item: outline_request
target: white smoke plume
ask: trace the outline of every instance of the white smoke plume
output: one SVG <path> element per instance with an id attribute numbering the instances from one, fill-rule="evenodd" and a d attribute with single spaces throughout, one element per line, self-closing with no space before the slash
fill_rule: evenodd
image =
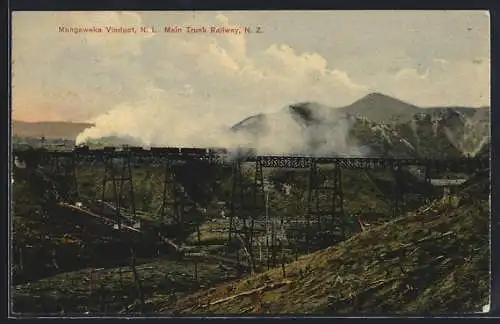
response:
<path id="1" fill-rule="evenodd" d="M 367 149 L 350 142 L 348 134 L 353 121 L 335 109 L 311 103 L 288 106 L 273 113 L 251 117 L 240 123 L 233 129 L 215 114 L 199 114 L 199 107 L 191 107 L 189 100 L 168 100 L 170 95 L 164 91 L 156 89 L 148 92 L 150 99 L 134 104 L 122 105 L 95 120 L 95 126 L 84 131 L 77 137 L 77 144 L 97 142 L 106 142 L 106 138 L 113 137 L 119 138 L 122 144 L 147 147 L 210 147 L 234 149 L 239 147 L 256 150 L 261 155 L 297 154 L 319 156 L 342 155 L 360 155 L 369 153 Z M 299 112 L 306 112 L 308 116 L 301 116 Z"/>
<path id="2" fill-rule="evenodd" d="M 254 149 L 261 154 L 286 154 L 329 155 L 358 155 L 366 153 L 366 149 L 358 147 L 349 141 L 348 134 L 354 120 L 350 119 L 333 108 L 314 103 L 306 103 L 287 106 L 279 111 L 280 107 L 274 108 L 275 112 L 252 117 L 242 122 L 233 130 L 231 128 L 235 122 L 227 112 L 232 110 L 230 105 L 223 106 L 209 102 L 201 103 L 185 93 L 176 93 L 152 87 L 145 90 L 144 99 L 136 102 L 122 104 L 95 119 L 94 126 L 83 131 L 76 139 L 77 144 L 99 142 L 114 145 L 122 144 L 147 147 L 197 147 L 236 148 L 240 147 Z M 274 110 L 270 107 L 261 107 L 253 110 L 254 114 Z M 300 117 L 300 112 L 308 112 L 308 116 Z M 250 106 L 246 111 L 253 111 Z"/>
<path id="3" fill-rule="evenodd" d="M 317 53 L 298 52 L 289 45 L 273 44 L 255 51 L 248 51 L 247 41 L 250 36 L 240 35 L 213 36 L 209 34 L 173 37 L 155 37 L 140 43 L 145 50 L 137 53 L 139 59 L 128 61 L 126 82 L 132 84 L 126 88 L 143 93 L 133 100 L 125 94 L 123 98 L 125 102 L 112 108 L 102 107 L 106 112 L 93 120 L 95 126 L 85 130 L 77 138 L 77 144 L 101 139 L 111 136 L 120 138 L 125 144 L 148 147 L 155 146 L 194 147 L 252 148 L 263 154 L 305 153 L 312 154 L 360 154 L 364 150 L 347 141 L 350 122 L 331 108 L 324 109 L 314 106 L 317 122 L 306 128 L 293 117 L 287 109 L 279 110 L 285 106 L 302 101 L 316 100 L 328 103 L 338 101 L 341 95 L 346 103 L 363 94 L 367 88 L 351 79 L 347 73 L 331 67 L 325 59 Z M 246 117 L 261 113 L 267 114 L 257 135 L 246 130 L 234 132 L 231 127 Z M 207 20 L 199 15 L 193 17 L 192 25 L 214 25 L 233 26 L 225 15 L 217 15 L 214 20 Z M 143 73 L 143 66 L 154 66 L 158 69 L 150 76 Z M 179 62 L 175 67 L 170 61 Z"/>
<path id="4" fill-rule="evenodd" d="M 141 101 L 119 105 L 107 113 L 96 118 L 94 127 L 88 128 L 78 135 L 76 140 L 77 144 L 102 140 L 106 137 L 112 136 L 121 138 L 125 144 L 139 146 L 212 147 L 218 143 L 219 147 L 232 146 L 233 139 L 226 135 L 227 129 L 214 114 L 200 114 L 200 107 L 193 107 L 193 102 L 188 99 L 174 94 L 170 94 L 160 89 L 146 89 L 146 99 Z"/>
<path id="5" fill-rule="evenodd" d="M 354 120 L 349 118 L 335 109 L 315 103 L 303 103 L 289 106 L 277 112 L 248 119 L 237 126 L 237 139 L 239 145 L 255 148 L 259 154 L 299 154 L 313 156 L 350 155 L 360 155 L 368 153 L 366 148 L 358 147 L 355 143 L 350 141 L 349 132 Z M 301 112 L 306 115 L 301 116 Z"/>

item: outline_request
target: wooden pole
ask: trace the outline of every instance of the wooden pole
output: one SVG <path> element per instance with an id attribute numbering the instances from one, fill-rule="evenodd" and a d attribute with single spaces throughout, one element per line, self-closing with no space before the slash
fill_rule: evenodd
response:
<path id="1" fill-rule="evenodd" d="M 262 264 L 262 245 L 260 240 L 258 241 L 259 251 L 259 263 Z"/>
<path id="2" fill-rule="evenodd" d="M 194 267 L 195 277 L 195 281 L 198 282 L 198 264 L 195 258 L 194 263 Z"/>
<path id="3" fill-rule="evenodd" d="M 120 285 L 122 288 L 122 290 L 124 286 L 123 285 L 124 281 L 123 279 L 123 275 L 122 268 L 120 267 L 118 268 L 119 274 L 119 281 Z"/>
<path id="4" fill-rule="evenodd" d="M 94 284 L 93 272 L 93 269 L 91 269 L 93 268 L 89 269 L 89 294 L 90 296 L 93 292 Z"/>
<path id="5" fill-rule="evenodd" d="M 263 291 L 261 290 L 260 290 L 256 292 L 255 293 L 253 298 L 254 300 L 254 310 L 256 313 L 260 313 L 262 309 L 262 308 Z"/>
<path id="6" fill-rule="evenodd" d="M 59 267 L 56 260 L 56 252 L 55 248 L 53 249 L 52 250 L 52 262 L 55 268 L 55 269 L 59 269 Z"/>
<path id="7" fill-rule="evenodd" d="M 266 191 L 266 218 L 265 223 L 266 229 L 265 234 L 266 232 L 266 258 L 267 268 L 269 271 L 270 267 L 269 246 L 269 210 L 268 205 L 269 197 L 269 193 L 270 192 Z"/>
<path id="8" fill-rule="evenodd" d="M 285 261 L 284 244 L 283 240 L 281 238 L 280 242 L 281 248 L 281 256 L 282 270 L 283 278 L 286 278 Z"/>
<path id="9" fill-rule="evenodd" d="M 133 248 L 130 249 L 131 253 L 131 266 L 134 277 L 134 281 L 135 281 L 141 305 L 141 312 L 145 314 L 145 303 L 144 298 L 143 291 L 139 275 L 136 268 L 136 264 L 135 253 L 133 249 Z"/>
<path id="10" fill-rule="evenodd" d="M 100 303 L 100 309 L 101 313 L 104 313 L 106 311 L 105 302 L 105 292 L 103 283 L 101 281 L 99 289 Z"/>
<path id="11" fill-rule="evenodd" d="M 277 264 L 277 252 L 276 235 L 275 220 L 276 219 L 272 218 L 271 232 L 272 258 L 272 264 L 274 268 Z"/>
<path id="12" fill-rule="evenodd" d="M 19 259 L 20 269 L 23 273 L 24 271 L 24 263 L 23 248 L 21 247 L 19 247 Z"/>

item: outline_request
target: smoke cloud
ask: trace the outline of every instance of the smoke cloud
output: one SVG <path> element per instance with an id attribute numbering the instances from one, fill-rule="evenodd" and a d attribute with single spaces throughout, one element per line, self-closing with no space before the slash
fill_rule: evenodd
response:
<path id="1" fill-rule="evenodd" d="M 303 103 L 287 106 L 272 113 L 255 115 L 235 125 L 223 123 L 224 119 L 210 113 L 199 115 L 200 107 L 194 107 L 189 99 L 170 94 L 166 91 L 158 89 L 150 89 L 147 93 L 147 99 L 136 103 L 121 105 L 95 120 L 95 126 L 85 130 L 77 137 L 76 144 L 103 142 L 109 145 L 122 144 L 147 147 L 158 146 L 181 147 L 209 147 L 234 149 L 238 148 L 253 149 L 262 155 L 297 154 L 317 156 L 340 155 L 360 155 L 368 153 L 366 148 L 359 147 L 348 138 L 349 131 L 354 121 L 335 109 L 315 103 Z M 115 138 L 111 142 L 110 137 Z"/>
<path id="2" fill-rule="evenodd" d="M 250 118 L 239 124 L 235 128 L 238 135 L 239 144 L 245 143 L 241 146 L 248 146 L 256 149 L 259 154 L 299 154 L 311 156 L 350 155 L 362 155 L 368 153 L 368 148 L 358 147 L 354 141 L 348 136 L 354 120 L 334 109 L 317 103 L 301 103 L 288 106 L 277 112 Z"/>
<path id="3" fill-rule="evenodd" d="M 177 94 L 169 94 L 166 90 L 152 88 L 146 90 L 145 100 L 120 105 L 105 114 L 98 117 L 94 120 L 95 126 L 84 130 L 76 139 L 77 144 L 94 141 L 110 136 L 122 138 L 123 144 L 145 146 L 209 147 L 218 144 L 223 147 L 231 144 L 231 138 L 227 135 L 228 129 L 215 114 L 200 114 L 200 107 L 194 106 L 195 102 Z"/>
<path id="4" fill-rule="evenodd" d="M 338 99 L 339 93 L 347 99 L 346 104 L 363 94 L 368 89 L 350 78 L 347 73 L 330 67 L 325 59 L 317 53 L 300 52 L 288 45 L 274 44 L 249 51 L 248 45 L 252 36 L 244 35 L 218 35 L 204 34 L 184 35 L 153 36 L 149 40 L 134 44 L 143 50 L 136 52 L 134 60 L 127 61 L 126 69 L 128 77 L 123 79 L 136 96 L 123 95 L 123 103 L 110 107 L 103 107 L 107 112 L 93 119 L 94 127 L 84 130 L 77 138 L 77 144 L 111 137 L 118 138 L 125 144 L 137 146 L 212 147 L 234 148 L 238 147 L 253 148 L 263 154 L 304 153 L 319 153 L 335 152 L 341 154 L 359 150 L 346 142 L 350 123 L 334 114 L 329 116 L 324 108 L 314 107 L 317 121 L 307 127 L 294 117 L 293 111 L 284 107 L 304 100 L 331 103 Z M 256 133 L 247 128 L 232 130 L 232 125 L 254 114 L 263 114 L 267 117 L 260 120 L 260 130 Z M 192 25 L 217 25 L 235 27 L 226 16 L 219 14 L 214 18 L 198 15 L 193 18 Z M 105 73 L 117 74 L 116 66 L 107 64 L 113 68 Z M 154 73 L 146 75 L 143 71 L 155 67 Z M 116 53 L 102 53 L 103 58 Z M 121 65 L 119 73 L 124 73 Z"/>

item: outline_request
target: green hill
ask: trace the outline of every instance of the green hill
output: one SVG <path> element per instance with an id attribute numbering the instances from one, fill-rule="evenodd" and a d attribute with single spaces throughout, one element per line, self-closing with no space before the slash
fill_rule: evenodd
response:
<path id="1" fill-rule="evenodd" d="M 452 207 L 437 201 L 410 215 L 370 229 L 334 247 L 301 257 L 298 261 L 285 266 L 285 277 L 282 268 L 273 269 L 264 273 L 226 284 L 194 294 L 178 301 L 175 307 L 162 307 L 161 312 L 187 314 L 322 314 L 424 314 L 445 314 L 478 312 L 488 302 L 489 290 L 489 228 L 488 201 L 471 201 L 462 196 L 457 196 L 458 207 Z"/>

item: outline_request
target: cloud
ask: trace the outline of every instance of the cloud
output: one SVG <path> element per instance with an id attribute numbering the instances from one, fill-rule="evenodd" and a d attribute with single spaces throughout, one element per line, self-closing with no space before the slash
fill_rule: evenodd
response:
<path id="1" fill-rule="evenodd" d="M 451 62 L 448 61 L 448 60 L 440 58 L 435 58 L 434 61 L 435 62 L 439 64 L 445 65 Z"/>
<path id="2" fill-rule="evenodd" d="M 244 35 L 216 36 L 209 35 L 162 38 L 162 45 L 157 47 L 157 55 L 167 62 L 176 61 L 178 65 L 167 64 L 170 73 L 183 75 L 187 81 L 167 85 L 161 78 L 152 78 L 147 82 L 138 78 L 136 87 L 143 89 L 143 94 L 140 98 L 123 102 L 95 119 L 96 126 L 85 131 L 78 138 L 78 142 L 109 136 L 131 136 L 142 141 L 144 145 L 197 146 L 220 146 L 229 147 L 248 144 L 257 145 L 260 150 L 268 151 L 279 147 L 286 151 L 302 147 L 307 139 L 301 138 L 302 130 L 287 114 L 280 114 L 268 124 L 267 135 L 256 143 L 255 139 L 244 134 L 228 133 L 228 127 L 252 113 L 274 112 L 289 104 L 299 101 L 321 99 L 325 102 L 331 101 L 335 95 L 349 93 L 353 98 L 361 94 L 365 88 L 351 79 L 345 71 L 329 68 L 326 60 L 315 52 L 297 53 L 290 47 L 282 44 L 273 44 L 261 51 L 250 54 L 247 50 L 247 39 Z M 347 131 L 348 125 L 337 126 L 335 149 L 345 148 L 337 133 Z M 231 26 L 226 16 L 219 14 L 215 20 Z M 138 61 L 134 63 L 140 65 L 150 62 Z M 166 68 L 162 63 L 156 67 Z"/>
<path id="3" fill-rule="evenodd" d="M 75 28 L 96 26 L 104 28 L 108 26 L 127 26 L 131 24 L 141 24 L 140 16 L 133 13 L 93 12 L 64 12 L 60 13 L 40 12 L 16 12 L 13 16 L 12 77 L 13 94 L 12 99 L 13 117 L 24 120 L 43 120 L 47 118 L 54 120 L 88 120 L 110 109 L 124 97 L 125 92 L 129 97 L 136 91 L 137 79 L 147 80 L 140 67 L 129 64 L 133 57 L 140 54 L 141 43 L 145 38 L 140 36 L 128 37 L 117 34 L 95 33 L 65 33 L 59 31 L 59 27 Z M 139 69 L 134 72 L 134 67 Z"/>
<path id="4" fill-rule="evenodd" d="M 425 72 L 420 74 L 416 68 L 406 68 L 399 71 L 392 77 L 386 85 L 387 88 L 396 89 L 398 97 L 404 99 L 421 106 L 433 106 L 437 102 L 442 105 L 457 106 L 469 106 L 476 107 L 482 105 L 490 105 L 490 66 L 489 59 L 485 58 L 480 58 L 469 61 L 454 61 L 452 62 L 440 59 L 436 59 L 433 63 L 429 65 Z"/>
<path id="5" fill-rule="evenodd" d="M 121 104 L 110 111 L 96 118 L 96 126 L 86 130 L 77 138 L 77 142 L 82 142 L 93 139 L 97 139 L 108 136 L 130 136 L 139 140 L 146 146 L 157 146 L 161 145 L 168 146 L 214 146 L 214 144 L 229 145 L 233 139 L 227 135 L 227 128 L 220 125 L 217 115 L 208 113 L 200 114 L 199 102 L 192 97 L 156 88 L 146 88 L 143 99 L 133 102 Z"/>
<path id="6" fill-rule="evenodd" d="M 429 76 L 429 72 L 428 70 L 424 73 L 423 74 L 419 73 L 417 69 L 413 68 L 405 68 L 400 70 L 396 73 L 395 78 L 396 80 L 404 82 L 408 80 L 425 80 Z"/>
<path id="7" fill-rule="evenodd" d="M 464 42 L 470 45 L 478 34 L 478 45 L 453 47 L 461 38 L 451 35 L 458 22 L 455 15 L 449 26 L 443 23 L 430 32 L 422 32 L 431 22 L 413 17 L 400 30 L 422 30 L 411 34 L 419 42 L 417 46 L 408 40 L 408 35 L 394 28 L 380 27 L 374 14 L 359 16 L 371 24 L 351 22 L 356 16 L 351 12 L 346 23 L 343 14 L 332 20 L 333 13 L 297 16 L 292 23 L 286 13 L 234 13 L 192 12 L 172 13 L 89 12 L 61 13 L 17 13 L 13 22 L 13 105 L 14 119 L 96 120 L 98 126 L 85 135 L 101 136 L 114 132 L 131 132 L 149 142 L 167 136 L 180 142 L 204 140 L 208 129 L 220 130 L 252 114 L 274 112 L 289 104 L 305 101 L 316 101 L 332 106 L 345 106 L 370 91 L 380 91 L 419 105 L 457 104 L 474 105 L 489 103 L 489 59 L 479 55 L 486 47 L 480 27 L 462 34 Z M 266 32 L 260 35 L 166 34 L 146 35 L 57 33 L 58 26 L 124 26 L 156 25 L 161 30 L 163 25 L 222 26 L 243 26 L 254 22 L 264 24 Z M 307 23 L 308 28 L 296 27 L 295 20 Z M 441 33 L 455 37 L 443 42 Z M 397 25 L 400 16 L 392 16 L 393 25 Z M 178 138 L 174 133 L 184 134 L 185 139 Z M 433 22 L 446 21 L 435 16 Z M 342 28 L 348 22 L 352 28 Z"/>
<path id="8" fill-rule="evenodd" d="M 139 55 L 141 52 L 141 43 L 148 38 L 153 36 L 153 34 L 131 34 L 125 37 L 122 33 L 118 32 L 110 33 L 106 32 L 100 33 L 82 33 L 77 36 L 89 46 L 96 47 L 104 58 L 111 57 L 125 53 L 129 55 Z M 106 30 L 107 27 L 136 27 L 137 32 L 142 23 L 142 19 L 137 13 L 129 12 L 70 12 L 70 22 L 68 27 L 88 27 L 97 26 Z M 76 38 L 73 34 L 68 36 L 72 38 Z"/>

